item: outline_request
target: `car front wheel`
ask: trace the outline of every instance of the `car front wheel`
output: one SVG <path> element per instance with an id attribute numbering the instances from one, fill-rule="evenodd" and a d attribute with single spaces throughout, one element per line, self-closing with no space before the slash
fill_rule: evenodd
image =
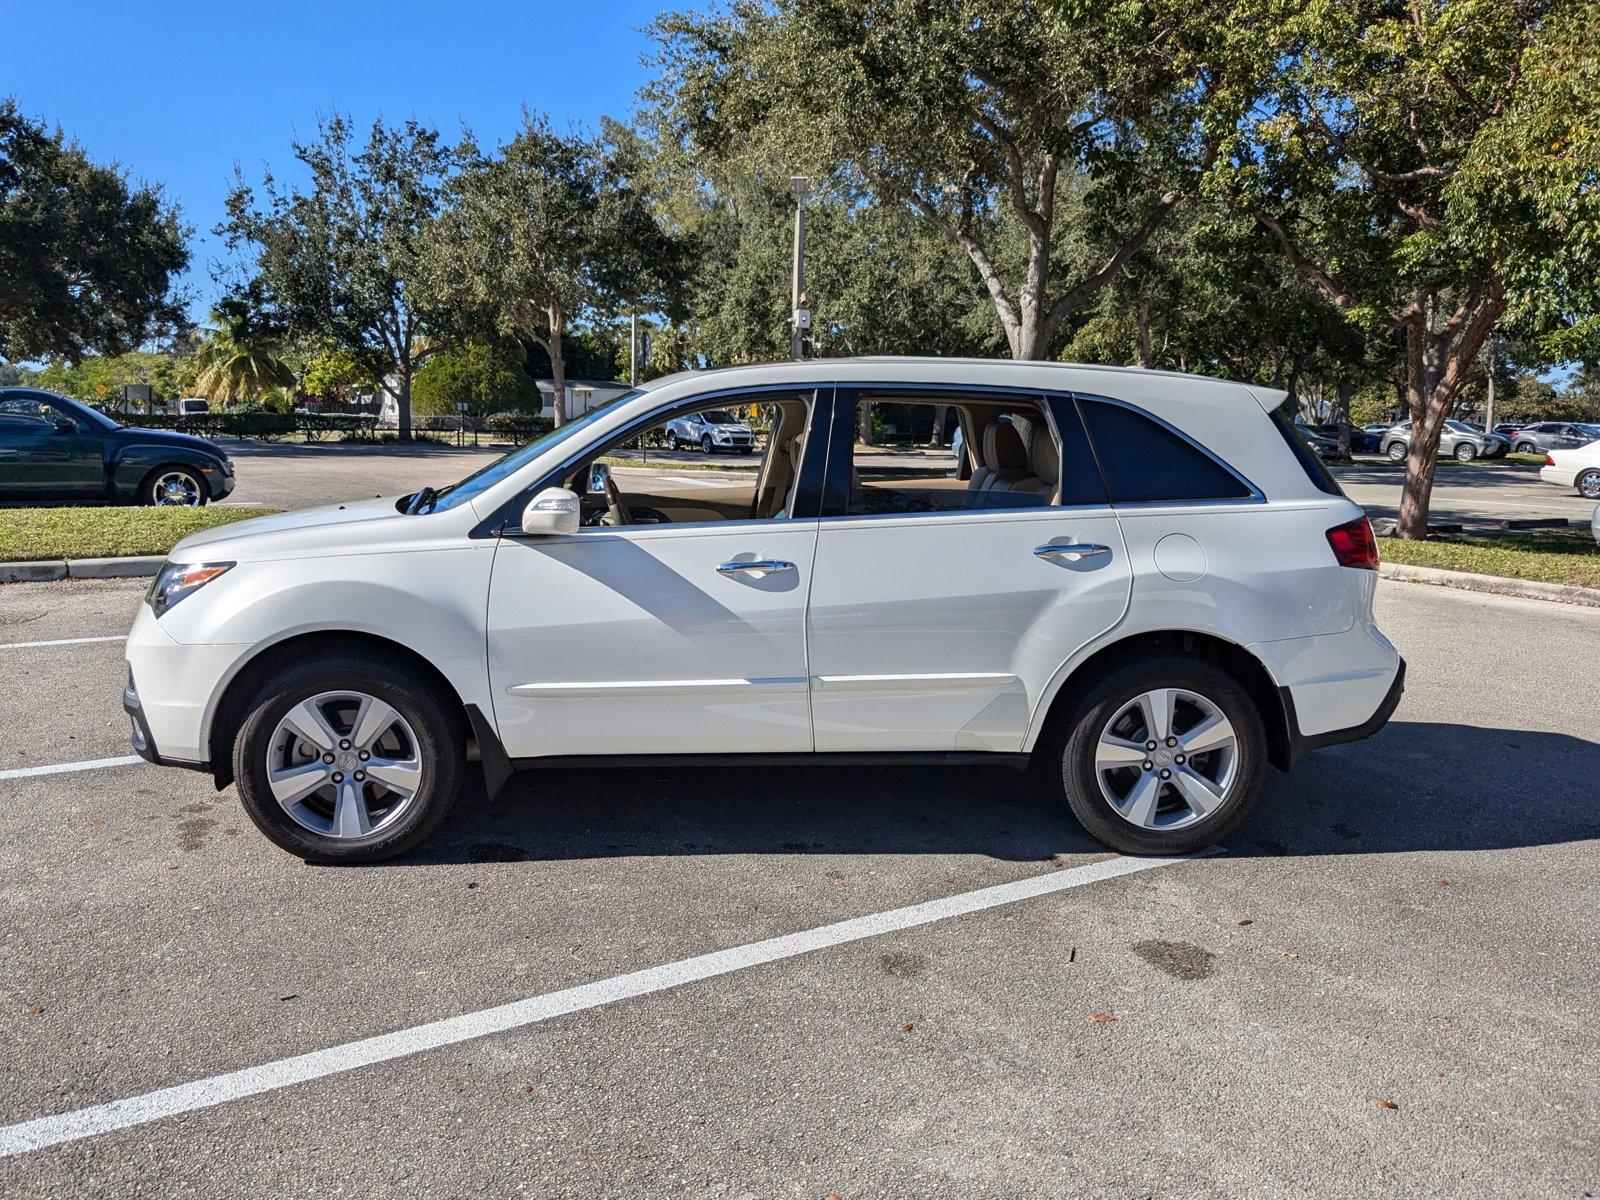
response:
<path id="1" fill-rule="evenodd" d="M 1465 462 L 1472 461 L 1476 456 L 1476 449 L 1472 444 L 1463 442 L 1456 449 L 1453 456 L 1459 461 Z"/>
<path id="2" fill-rule="evenodd" d="M 466 736 L 460 716 L 435 687 L 369 655 L 348 653 L 300 665 L 269 681 L 254 698 L 234 744 L 234 769 L 245 811 L 271 842 L 309 862 L 364 863 L 388 859 L 415 846 L 436 829 L 460 795 Z"/>
<path id="3" fill-rule="evenodd" d="M 207 486 L 197 473 L 186 467 L 173 465 L 159 468 L 148 476 L 141 488 L 140 498 L 143 503 L 154 506 L 175 507 L 201 507 L 209 499 Z"/>
<path id="4" fill-rule="evenodd" d="M 1183 854 L 1209 846 L 1236 828 L 1252 807 L 1261 785 L 1265 759 L 1265 736 L 1261 717 L 1249 695 L 1232 676 L 1206 661 L 1174 655 L 1139 659 L 1115 669 L 1084 693 L 1055 743 L 1056 775 L 1064 801 L 1088 833 L 1111 847 L 1129 854 Z"/>
<path id="5" fill-rule="evenodd" d="M 1600 470 L 1588 470 L 1579 475 L 1575 481 L 1575 488 L 1581 496 L 1589 500 L 1600 500 Z"/>
<path id="6" fill-rule="evenodd" d="M 703 435 L 701 439 L 701 448 L 703 452 L 708 455 L 713 454 L 713 444 L 710 435 Z"/>
<path id="7" fill-rule="evenodd" d="M 1398 462 L 1403 461 L 1406 456 L 1406 447 L 1405 443 L 1396 441 L 1391 443 L 1388 447 L 1386 452 L 1388 457 L 1391 461 Z"/>

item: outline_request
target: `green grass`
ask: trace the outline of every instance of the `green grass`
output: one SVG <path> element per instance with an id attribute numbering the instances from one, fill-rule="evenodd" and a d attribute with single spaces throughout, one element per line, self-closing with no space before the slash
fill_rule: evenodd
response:
<path id="1" fill-rule="evenodd" d="M 706 461 L 679 461 L 654 455 L 644 462 L 637 454 L 629 455 L 606 455 L 595 460 L 606 465 L 635 469 L 645 467 L 675 472 L 686 471 L 753 471 L 760 465 L 760 456 L 718 456 Z"/>
<path id="2" fill-rule="evenodd" d="M 1600 588 L 1600 547 L 1587 529 L 1539 530 L 1504 535 L 1439 535 L 1422 542 L 1386 538 L 1379 541 L 1381 555 L 1384 561 L 1504 577 Z"/>
<path id="3" fill-rule="evenodd" d="M 0 509 L 0 561 L 50 560 L 166 554 L 183 537 L 204 529 L 261 516 L 277 510 L 254 508 L 210 507 L 196 509 L 131 507 L 125 508 L 59 507 Z"/>

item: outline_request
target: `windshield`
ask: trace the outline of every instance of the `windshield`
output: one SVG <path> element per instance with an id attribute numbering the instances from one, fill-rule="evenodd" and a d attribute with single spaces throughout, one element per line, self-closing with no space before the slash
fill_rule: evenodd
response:
<path id="1" fill-rule="evenodd" d="M 1473 427 L 1459 420 L 1448 420 L 1446 423 L 1449 427 L 1459 432 L 1472 433 L 1479 433 L 1480 431 Z"/>
<path id="2" fill-rule="evenodd" d="M 710 410 L 702 414 L 706 422 L 714 424 L 739 424 L 739 419 L 734 414 L 726 410 Z"/>
<path id="3" fill-rule="evenodd" d="M 626 393 L 558 427 L 500 458 L 459 482 L 439 491 L 428 504 L 419 506 L 419 511 L 425 512 L 447 510 L 466 502 L 514 474 L 527 463 L 577 434 L 619 405 L 640 395 L 639 389 Z M 406 510 L 406 498 L 402 498 L 401 509 Z"/>

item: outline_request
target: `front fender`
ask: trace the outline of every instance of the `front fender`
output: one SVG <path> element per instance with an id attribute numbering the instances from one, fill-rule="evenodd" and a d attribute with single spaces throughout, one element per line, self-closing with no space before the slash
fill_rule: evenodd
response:
<path id="1" fill-rule="evenodd" d="M 220 472 L 220 462 L 214 457 L 186 447 L 134 443 L 130 445 L 112 447 L 108 453 L 107 478 L 114 499 L 123 502 L 134 502 L 138 497 L 139 485 L 151 470 L 163 465 L 178 464 L 200 471 L 209 484 L 213 474 Z"/>

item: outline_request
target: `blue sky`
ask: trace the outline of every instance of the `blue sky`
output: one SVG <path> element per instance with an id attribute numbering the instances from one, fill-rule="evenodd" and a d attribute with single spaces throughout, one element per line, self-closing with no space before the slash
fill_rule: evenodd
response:
<path id="1" fill-rule="evenodd" d="M 453 140 L 464 121 L 485 141 L 499 140 L 517 127 L 523 104 L 548 113 L 559 126 L 573 121 L 593 126 L 602 114 L 625 116 L 647 74 L 639 62 L 649 43 L 640 30 L 667 6 L 642 0 L 581 0 L 569 3 L 523 2 L 416 3 L 411 0 L 272 0 L 237 4 L 77 3 L 66 0 L 0 0 L 0 95 L 14 95 L 23 111 L 58 124 L 97 161 L 117 161 L 135 177 L 162 184 L 194 229 L 194 260 L 185 282 L 194 295 L 193 316 L 202 317 L 217 290 L 210 277 L 210 265 L 224 250 L 212 236 L 236 163 L 255 181 L 269 163 L 280 174 L 291 173 L 290 140 L 313 135 L 318 117 L 336 108 L 365 124 L 380 115 L 393 121 L 413 116 L 435 125 Z"/>

